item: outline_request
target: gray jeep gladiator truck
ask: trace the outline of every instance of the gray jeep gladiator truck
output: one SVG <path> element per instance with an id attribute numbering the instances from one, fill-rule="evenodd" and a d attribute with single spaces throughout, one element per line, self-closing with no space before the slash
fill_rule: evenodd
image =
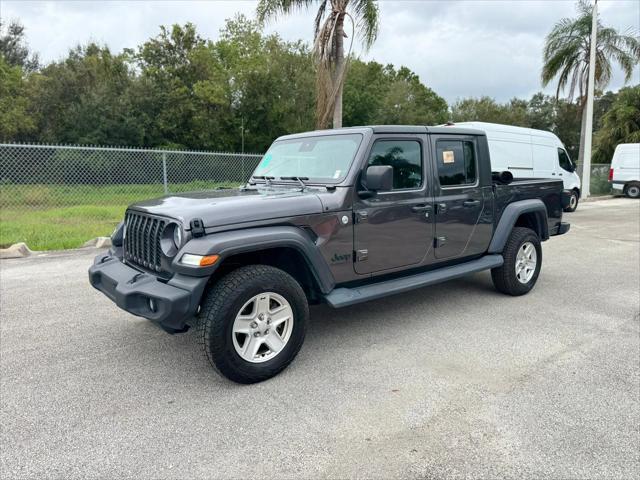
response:
<path id="1" fill-rule="evenodd" d="M 113 233 L 111 250 L 97 256 L 89 271 L 90 283 L 124 310 L 152 321 L 174 334 L 194 326 L 207 359 L 223 376 L 240 383 L 258 382 L 278 374 L 294 359 L 304 340 L 311 304 L 323 302 L 337 309 L 489 269 L 496 289 L 510 295 L 522 295 L 533 289 L 541 269 L 542 255 L 541 242 L 568 231 L 570 225 L 562 222 L 562 180 L 519 179 L 515 182 L 508 172 L 491 172 L 487 140 L 484 132 L 463 128 L 410 126 L 372 126 L 295 134 L 278 138 L 263 157 L 247 184 L 237 189 L 207 191 L 175 195 L 130 205 L 123 221 Z"/>

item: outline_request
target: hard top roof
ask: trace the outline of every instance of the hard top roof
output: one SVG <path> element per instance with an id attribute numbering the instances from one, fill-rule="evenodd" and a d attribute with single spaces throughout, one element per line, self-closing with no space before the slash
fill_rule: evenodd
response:
<path id="1" fill-rule="evenodd" d="M 430 126 L 408 125 L 373 125 L 369 126 L 363 126 L 345 127 L 337 129 L 318 130 L 287 135 L 278 138 L 285 139 L 309 136 L 328 135 L 372 132 L 376 134 L 423 134 L 427 133 L 440 134 L 475 135 L 486 135 L 483 131 L 475 129 L 450 126 Z"/>

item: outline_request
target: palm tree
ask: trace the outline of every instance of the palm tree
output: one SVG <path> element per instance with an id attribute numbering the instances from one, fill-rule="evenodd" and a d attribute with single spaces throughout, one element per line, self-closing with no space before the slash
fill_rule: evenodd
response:
<path id="1" fill-rule="evenodd" d="M 547 86 L 554 78 L 558 77 L 556 95 L 557 99 L 562 91 L 568 87 L 568 95 L 570 102 L 577 92 L 582 119 L 581 133 L 578 163 L 582 165 L 584 150 L 584 142 L 586 118 L 586 110 L 585 105 L 588 79 L 593 7 L 588 0 L 580 0 L 577 4 L 578 17 L 574 18 L 564 18 L 556 24 L 546 38 L 544 50 L 544 64 L 542 72 L 542 85 Z M 625 83 L 631 79 L 634 67 L 640 62 L 640 41 L 631 29 L 622 34 L 610 27 L 606 27 L 598 20 L 595 73 L 595 89 L 603 91 L 612 77 L 612 59 L 620 66 L 625 74 Z"/>
<path id="2" fill-rule="evenodd" d="M 342 96 L 347 64 L 353 39 L 351 41 L 345 62 L 344 40 L 347 36 L 345 30 L 345 19 L 350 19 L 353 34 L 357 28 L 365 50 L 369 49 L 376 39 L 378 28 L 378 8 L 376 0 L 260 0 L 257 9 L 258 20 L 262 22 L 270 18 L 276 17 L 280 14 L 289 14 L 294 10 L 309 6 L 314 3 L 318 3 L 319 7 L 315 17 L 313 55 L 317 65 L 317 126 L 322 129 L 329 123 L 329 119 L 333 116 L 333 128 L 342 127 Z"/>

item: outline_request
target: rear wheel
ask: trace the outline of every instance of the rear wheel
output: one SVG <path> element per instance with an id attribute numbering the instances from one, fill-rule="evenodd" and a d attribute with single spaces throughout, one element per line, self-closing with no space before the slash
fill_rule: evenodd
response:
<path id="1" fill-rule="evenodd" d="M 625 194 L 630 198 L 640 198 L 640 184 L 637 184 L 633 183 L 635 184 L 630 184 L 626 187 Z"/>
<path id="2" fill-rule="evenodd" d="M 293 277 L 283 271 L 273 267 L 261 265 L 252 265 L 238 268 L 217 281 L 206 294 L 199 313 L 198 335 L 205 355 L 211 364 L 224 376 L 237 383 L 254 383 L 273 377 L 289 365 L 300 349 L 304 340 L 309 316 L 307 300 L 303 290 Z"/>
<path id="3" fill-rule="evenodd" d="M 577 191 L 573 190 L 570 194 L 567 206 L 564 209 L 565 212 L 575 212 L 577 208 L 579 200 L 579 196 Z"/>
<path id="4" fill-rule="evenodd" d="M 515 296 L 526 294 L 534 287 L 540 272 L 542 260 L 542 251 L 540 241 L 537 235 L 532 229 L 515 226 L 504 248 L 503 253 L 504 262 L 502 266 L 491 270 L 492 278 L 495 288 L 502 293 Z"/>

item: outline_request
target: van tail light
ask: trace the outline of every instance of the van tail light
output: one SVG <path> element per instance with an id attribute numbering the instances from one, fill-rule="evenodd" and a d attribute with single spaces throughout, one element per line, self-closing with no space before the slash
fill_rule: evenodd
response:
<path id="1" fill-rule="evenodd" d="M 613 168 L 610 168 L 608 176 L 608 181 L 612 182 L 611 181 L 613 180 L 614 170 Z"/>

